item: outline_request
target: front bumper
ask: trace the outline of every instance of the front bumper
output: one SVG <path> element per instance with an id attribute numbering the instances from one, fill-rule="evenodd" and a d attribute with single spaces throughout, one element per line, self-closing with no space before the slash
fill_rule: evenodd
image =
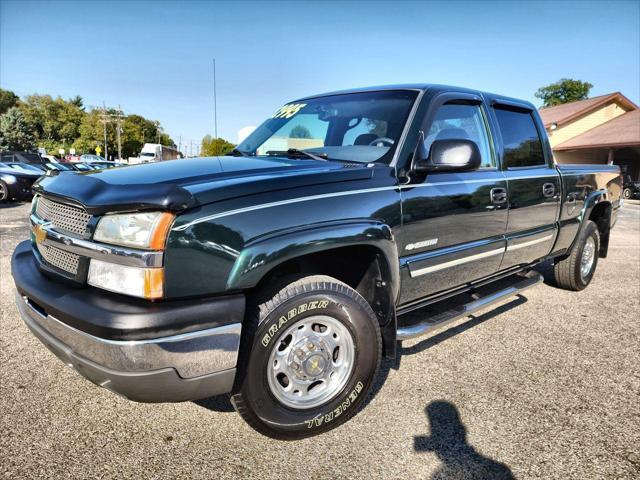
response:
<path id="1" fill-rule="evenodd" d="M 234 383 L 241 330 L 241 321 L 244 311 L 244 298 L 240 296 L 179 303 L 167 302 L 163 305 L 129 299 L 90 288 L 80 289 L 48 279 L 39 271 L 28 241 L 17 247 L 12 259 L 12 271 L 17 288 L 16 303 L 23 320 L 38 339 L 63 361 L 94 383 L 132 400 L 143 402 L 167 402 L 193 400 L 230 392 Z M 78 312 L 84 312 L 85 318 L 78 318 Z M 168 322 L 167 316 L 174 318 L 174 323 Z M 95 297 L 105 297 L 101 303 Z"/>
<path id="2" fill-rule="evenodd" d="M 33 181 L 28 181 L 26 182 L 19 180 L 14 183 L 8 185 L 8 193 L 10 199 L 14 199 L 18 201 L 30 200 L 34 196 L 31 190 L 31 186 L 33 183 Z"/>

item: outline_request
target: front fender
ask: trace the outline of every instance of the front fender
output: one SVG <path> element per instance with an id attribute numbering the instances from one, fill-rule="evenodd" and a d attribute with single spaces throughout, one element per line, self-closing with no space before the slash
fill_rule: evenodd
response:
<path id="1" fill-rule="evenodd" d="M 386 259 L 394 302 L 398 297 L 400 280 L 398 253 L 392 231 L 386 224 L 369 221 L 362 222 L 331 224 L 284 232 L 262 238 L 248 245 L 241 251 L 234 264 L 227 281 L 227 290 L 241 290 L 255 287 L 268 272 L 284 262 L 306 255 L 343 247 L 363 245 L 377 248 Z"/>

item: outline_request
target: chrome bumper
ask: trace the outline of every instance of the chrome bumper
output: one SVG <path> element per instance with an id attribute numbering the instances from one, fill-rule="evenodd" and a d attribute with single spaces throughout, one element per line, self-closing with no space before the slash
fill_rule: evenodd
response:
<path id="1" fill-rule="evenodd" d="M 16 304 L 23 319 L 32 332 L 55 354 L 68 365 L 93 382 L 132 400 L 150 402 L 193 400 L 229 392 L 233 388 L 241 330 L 241 323 L 160 338 L 134 341 L 121 341 L 102 339 L 76 329 L 42 312 L 25 297 L 16 292 Z"/>

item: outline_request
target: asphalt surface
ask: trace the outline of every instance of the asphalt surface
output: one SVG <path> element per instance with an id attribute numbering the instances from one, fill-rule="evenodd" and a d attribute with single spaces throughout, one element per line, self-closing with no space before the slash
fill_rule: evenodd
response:
<path id="1" fill-rule="evenodd" d="M 93 385 L 60 362 L 30 334 L 14 307 L 10 255 L 15 245 L 27 236 L 27 205 L 0 207 L 1 258 L 0 263 L 0 478 L 333 478 L 463 479 L 470 478 L 567 479 L 640 478 L 640 205 L 627 203 L 612 234 L 609 258 L 600 261 L 593 283 L 584 292 L 572 293 L 542 284 L 498 308 L 482 314 L 426 340 L 405 344 L 399 361 L 385 363 L 377 391 L 363 410 L 346 424 L 328 434 L 298 442 L 279 442 L 261 436 L 247 427 L 223 397 L 196 403 L 148 405 L 130 402 Z"/>

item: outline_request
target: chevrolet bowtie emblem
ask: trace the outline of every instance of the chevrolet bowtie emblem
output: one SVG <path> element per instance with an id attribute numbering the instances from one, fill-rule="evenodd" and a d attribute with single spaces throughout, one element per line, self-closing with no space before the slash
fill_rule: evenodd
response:
<path id="1" fill-rule="evenodd" d="M 36 244 L 40 244 L 45 240 L 46 236 L 46 232 L 42 226 L 43 225 L 36 224 L 33 230 L 35 238 Z"/>

